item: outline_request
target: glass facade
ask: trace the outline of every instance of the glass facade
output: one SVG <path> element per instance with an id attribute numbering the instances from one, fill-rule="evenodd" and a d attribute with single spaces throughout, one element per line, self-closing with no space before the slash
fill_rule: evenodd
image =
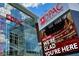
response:
<path id="1" fill-rule="evenodd" d="M 36 29 L 34 28 L 35 26 L 35 22 L 30 20 L 32 19 L 31 18 L 23 13 L 17 9 L 8 4 L 4 4 L 0 5 L 4 10 L 3 9 L 4 15 L 3 13 L 1 14 L 0 15 L 2 15 L 2 19 L 3 17 L 5 21 L 2 22 L 1 18 L 0 20 L 0 37 L 2 35 L 3 36 L 4 44 L 3 45 L 0 44 L 0 46 L 1 46 L 3 47 L 1 48 L 0 49 L 1 52 L 0 54 L 1 55 L 1 53 L 3 53 L 2 55 L 6 55 L 5 56 L 9 55 L 18 56 L 16 55 L 21 56 L 19 55 L 23 56 L 21 55 L 27 55 L 25 56 L 30 55 L 40 55 L 40 51 L 37 38 Z M 15 18 L 15 19 L 23 22 L 25 24 L 23 25 L 19 25 L 14 22 L 11 21 L 6 19 L 5 15 L 8 14 Z M 3 35 L 2 33 L 1 35 L 2 28 L 1 30 L 2 27 L 6 28 L 2 31 L 4 32 L 4 37 Z M 6 24 L 4 26 L 1 24 Z M 2 52 L 1 50 L 1 49 L 3 50 Z M 6 11 L 8 12 L 5 12 Z M 4 45 L 4 48 L 3 46 Z"/>
<path id="2" fill-rule="evenodd" d="M 17 27 L 20 29 L 15 29 L 10 32 L 10 46 L 11 44 L 10 49 L 9 55 L 16 55 L 14 56 L 19 55 L 24 55 L 24 53 L 23 53 L 25 50 L 25 46 L 24 48 L 25 44 L 24 46 L 25 42 L 24 40 L 23 36 L 24 38 L 23 32 L 22 28 L 23 29 L 20 25 L 20 27 Z"/>
<path id="3" fill-rule="evenodd" d="M 3 55 L 5 43 L 5 31 L 4 33 L 5 29 L 5 19 L 1 17 L 0 18 L 0 55 Z"/>

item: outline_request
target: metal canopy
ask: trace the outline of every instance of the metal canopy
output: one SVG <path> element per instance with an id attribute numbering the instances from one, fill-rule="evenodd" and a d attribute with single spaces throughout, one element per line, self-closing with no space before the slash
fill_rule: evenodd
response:
<path id="1" fill-rule="evenodd" d="M 38 17 L 26 8 L 20 4 L 16 3 L 7 3 L 21 11 L 32 18 L 34 22 L 35 21 L 36 22 Z"/>

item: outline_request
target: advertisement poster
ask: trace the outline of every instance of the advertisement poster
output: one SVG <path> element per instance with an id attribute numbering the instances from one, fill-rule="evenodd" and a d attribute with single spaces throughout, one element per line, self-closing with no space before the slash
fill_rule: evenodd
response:
<path id="1" fill-rule="evenodd" d="M 46 56 L 61 55 L 65 55 L 67 53 L 73 53 L 79 50 L 79 40 L 77 39 L 79 39 L 77 35 L 75 27 L 71 14 L 70 10 L 69 12 L 66 13 L 55 20 L 48 25 L 40 31 L 40 37 L 42 44 L 43 54 Z"/>

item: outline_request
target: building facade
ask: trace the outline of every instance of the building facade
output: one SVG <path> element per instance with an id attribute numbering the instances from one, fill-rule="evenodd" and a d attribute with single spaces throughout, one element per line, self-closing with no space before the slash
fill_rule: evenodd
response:
<path id="1" fill-rule="evenodd" d="M 0 5 L 1 6 L 0 10 L 1 14 L 0 13 L 1 18 L 0 21 L 1 19 L 0 24 L 0 28 L 2 28 L 1 30 L 0 31 L 0 36 L 3 38 L 1 39 L 0 40 L 3 40 L 1 41 L 0 42 L 4 42 L 0 44 L 1 47 L 2 45 L 2 49 L 0 46 L 0 52 L 1 50 L 0 55 L 5 55 L 5 56 L 9 55 L 16 56 L 22 56 L 27 55 L 25 56 L 30 55 L 40 55 L 40 50 L 38 44 L 37 36 L 35 27 L 35 23 L 36 22 L 32 21 L 32 18 L 26 14 L 25 14 L 21 11 L 19 10 L 21 9 L 16 8 L 13 6 L 9 4 L 4 4 L 4 3 Z M 2 22 L 2 19 L 6 20 Z M 28 12 L 29 11 L 25 12 L 28 13 Z M 1 27 L 5 27 L 3 28 Z"/>

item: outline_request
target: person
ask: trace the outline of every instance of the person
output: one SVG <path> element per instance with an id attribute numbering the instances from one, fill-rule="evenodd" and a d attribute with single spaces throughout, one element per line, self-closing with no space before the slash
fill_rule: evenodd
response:
<path id="1" fill-rule="evenodd" d="M 70 27 L 71 24 L 73 24 L 73 21 L 71 17 L 70 13 L 69 13 L 66 15 L 64 28 Z"/>

